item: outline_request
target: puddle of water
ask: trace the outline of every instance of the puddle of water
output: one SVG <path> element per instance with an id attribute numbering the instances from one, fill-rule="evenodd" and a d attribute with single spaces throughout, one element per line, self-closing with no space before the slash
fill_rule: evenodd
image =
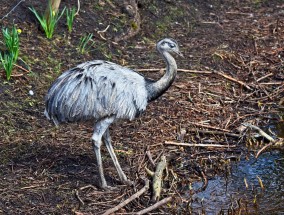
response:
<path id="1" fill-rule="evenodd" d="M 244 160 L 233 164 L 230 176 L 226 179 L 223 177 L 216 177 L 208 181 L 208 186 L 205 191 L 193 195 L 192 210 L 193 214 L 284 214 L 284 154 L 274 152 L 274 153 L 268 153 L 261 155 L 256 161 L 252 156 L 250 160 Z M 202 186 L 202 183 L 196 183 L 193 187 L 195 190 Z M 258 177 L 260 178 L 264 186 L 264 189 L 261 188 Z M 244 180 L 245 178 L 248 186 L 247 189 Z"/>

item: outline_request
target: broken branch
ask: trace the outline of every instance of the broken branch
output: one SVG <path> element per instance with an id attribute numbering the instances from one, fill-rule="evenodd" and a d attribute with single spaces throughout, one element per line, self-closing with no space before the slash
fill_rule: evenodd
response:
<path id="1" fill-rule="evenodd" d="M 224 129 L 221 128 L 208 125 L 206 125 L 198 123 L 192 122 L 188 122 L 188 123 L 193 125 L 202 127 L 210 129 L 219 130 L 225 132 L 230 132 L 230 130 Z"/>
<path id="2" fill-rule="evenodd" d="M 160 197 L 161 192 L 162 188 L 162 180 L 163 172 L 166 167 L 167 163 L 165 155 L 161 156 L 161 160 L 158 164 L 156 168 L 156 170 L 153 177 L 153 192 L 152 201 L 157 201 Z"/>
<path id="3" fill-rule="evenodd" d="M 229 145 L 213 144 L 197 144 L 183 143 L 179 143 L 171 141 L 165 141 L 165 144 L 170 145 L 184 146 L 191 147 L 209 147 L 230 148 L 237 147 L 234 145 Z"/>
<path id="4" fill-rule="evenodd" d="M 238 138 L 242 136 L 241 135 L 233 133 L 218 131 L 210 131 L 206 130 L 192 129 L 193 130 L 188 130 L 189 132 L 193 132 L 206 134 L 210 134 L 223 135 L 234 137 Z"/>
<path id="5" fill-rule="evenodd" d="M 230 76 L 220 72 L 214 71 L 214 73 L 219 75 L 229 80 L 237 83 L 245 87 L 246 89 L 251 90 L 251 88 L 245 83 L 234 78 Z"/>
<path id="6" fill-rule="evenodd" d="M 147 213 L 158 208 L 159 207 L 171 201 L 172 199 L 171 195 L 170 197 L 165 198 L 151 206 L 140 211 L 136 213 L 133 214 L 137 215 L 142 215 Z"/>
<path id="7" fill-rule="evenodd" d="M 145 186 L 136 193 L 131 196 L 127 199 L 119 204 L 113 208 L 109 209 L 104 213 L 102 214 L 104 215 L 108 215 L 113 213 L 120 209 L 132 201 L 140 196 L 149 189 L 149 181 L 148 179 L 144 179 L 145 183 Z"/>
<path id="8" fill-rule="evenodd" d="M 268 140 L 272 142 L 275 142 L 275 139 L 273 138 L 261 129 L 258 127 L 254 125 L 247 123 L 243 123 L 244 126 L 249 127 L 257 131 L 258 131 L 259 134 Z"/>

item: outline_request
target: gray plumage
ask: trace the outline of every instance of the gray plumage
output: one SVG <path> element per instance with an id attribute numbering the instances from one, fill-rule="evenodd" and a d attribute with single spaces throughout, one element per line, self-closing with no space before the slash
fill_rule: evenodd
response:
<path id="1" fill-rule="evenodd" d="M 147 104 L 160 96 L 165 92 L 175 79 L 177 68 L 176 62 L 170 53 L 173 52 L 181 55 L 177 42 L 175 40 L 166 38 L 157 43 L 157 49 L 164 58 L 167 64 L 166 74 L 157 81 L 150 80 L 128 68 L 107 61 L 97 60 L 83 63 L 63 73 L 52 85 L 48 91 L 45 100 L 46 107 L 45 112 L 46 117 L 52 120 L 57 125 L 63 122 L 69 122 L 93 120 L 95 124 L 94 132 L 92 139 L 97 159 L 101 181 L 101 185 L 104 189 L 108 187 L 104 177 L 100 151 L 100 147 L 103 139 L 112 158 L 121 180 L 127 182 L 127 178 L 123 172 L 114 153 L 111 143 L 108 126 L 115 120 L 120 119 L 128 119 L 132 120 L 146 110 Z"/>
<path id="2" fill-rule="evenodd" d="M 145 86 L 145 81 L 144 77 L 128 69 L 107 61 L 96 60 L 84 63 L 62 74 L 51 87 L 46 98 L 46 115 L 50 118 L 57 124 L 61 122 L 70 122 L 86 120 L 98 120 L 105 117 L 113 115 L 121 119 L 132 119 L 141 112 L 142 112 L 146 109 L 147 101 L 147 92 Z"/>

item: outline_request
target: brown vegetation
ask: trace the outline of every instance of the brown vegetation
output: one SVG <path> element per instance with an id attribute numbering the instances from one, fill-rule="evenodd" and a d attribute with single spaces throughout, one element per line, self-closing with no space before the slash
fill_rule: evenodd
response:
<path id="1" fill-rule="evenodd" d="M 249 150 L 256 153 L 265 143 L 261 137 L 257 139 L 251 138 L 254 131 L 245 128 L 242 123 L 249 123 L 265 129 L 268 125 L 282 123 L 283 100 L 284 66 L 284 5 L 278 0 L 214 1 L 139 1 L 137 7 L 139 14 L 139 30 L 133 23 L 133 17 L 124 11 L 122 1 L 81 1 L 81 9 L 76 17 L 72 33 L 68 34 L 65 17 L 60 20 L 52 40 L 46 39 L 35 18 L 28 8 L 32 6 L 43 12 L 46 5 L 39 1 L 25 0 L 9 13 L 18 1 L 4 1 L 0 9 L 2 27 L 14 24 L 23 31 L 20 36 L 20 57 L 10 82 L 6 82 L 4 73 L 1 69 L 0 90 L 0 214 L 101 214 L 123 202 L 145 186 L 145 181 L 140 179 L 146 177 L 145 167 L 152 167 L 164 154 L 168 162 L 167 172 L 164 176 L 160 200 L 166 199 L 154 210 L 159 214 L 182 214 L 189 213 L 190 194 L 201 191 L 189 189 L 192 182 L 203 179 L 205 186 L 208 179 L 217 174 L 227 173 L 230 166 L 230 161 L 238 158 Z M 148 69 L 140 72 L 152 78 L 160 78 L 164 64 L 154 49 L 156 41 L 165 37 L 174 37 L 179 43 L 186 59 L 177 59 L 179 70 L 177 80 L 163 97 L 149 105 L 147 110 L 142 117 L 131 122 L 117 122 L 111 129 L 115 149 L 121 164 L 126 173 L 136 184 L 131 188 L 118 183 L 116 172 L 109 157 L 103 157 L 107 181 L 117 189 L 104 191 L 98 188 L 98 175 L 95 157 L 91 148 L 90 139 L 92 132 L 92 123 L 87 123 L 63 125 L 56 129 L 43 115 L 45 94 L 52 81 L 63 71 L 76 65 L 81 62 L 94 59 L 106 59 L 136 69 Z M 119 214 L 137 212 L 151 206 L 151 188 L 140 196 L 118 210 Z M 86 33 L 94 33 L 94 44 L 89 51 L 84 54 L 78 52 L 79 39 Z M 115 39 L 131 31 L 131 27 L 139 31 L 115 43 Z M 77 5 L 77 1 L 61 1 L 61 7 Z M 151 151 L 152 161 L 145 152 Z M 179 145 L 164 144 L 170 142 L 178 143 Z M 28 94 L 31 89 L 35 95 Z M 134 17 L 138 18 L 137 9 Z M 193 144 L 188 146 L 179 143 Z"/>

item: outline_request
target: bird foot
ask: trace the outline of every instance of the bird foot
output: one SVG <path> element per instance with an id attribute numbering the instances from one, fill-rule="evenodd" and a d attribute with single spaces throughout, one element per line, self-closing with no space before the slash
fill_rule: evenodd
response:
<path id="1" fill-rule="evenodd" d="M 106 185 L 102 185 L 101 188 L 102 189 L 106 191 L 111 191 L 117 189 L 114 187 Z"/>
<path id="2" fill-rule="evenodd" d="M 130 186 L 133 186 L 134 184 L 134 182 L 128 179 L 124 180 L 123 179 L 123 184 Z"/>

